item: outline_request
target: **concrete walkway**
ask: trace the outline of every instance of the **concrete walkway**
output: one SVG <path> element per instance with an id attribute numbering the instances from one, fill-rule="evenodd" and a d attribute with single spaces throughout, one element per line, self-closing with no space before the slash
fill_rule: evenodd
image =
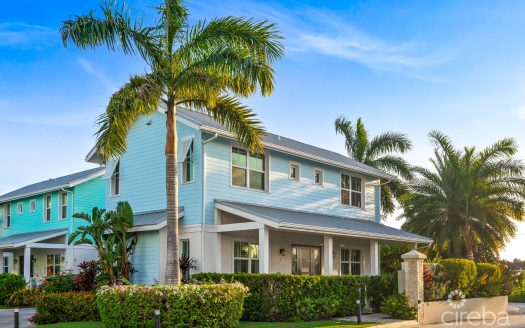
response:
<path id="1" fill-rule="evenodd" d="M 371 314 L 364 314 L 361 316 L 362 322 L 373 322 L 381 324 L 373 327 L 397 328 L 408 327 L 412 327 L 417 326 L 417 322 L 414 320 L 404 320 L 392 319 L 387 317 L 383 314 L 379 313 L 375 313 Z M 352 321 L 357 322 L 357 316 L 350 316 L 348 317 L 338 318 L 334 320 L 348 321 Z"/>
<path id="2" fill-rule="evenodd" d="M 14 309 L 0 309 L 0 328 L 14 328 Z M 19 311 L 19 327 L 22 328 L 28 327 L 32 325 L 27 319 L 34 315 L 37 311 L 33 308 L 20 308 Z"/>

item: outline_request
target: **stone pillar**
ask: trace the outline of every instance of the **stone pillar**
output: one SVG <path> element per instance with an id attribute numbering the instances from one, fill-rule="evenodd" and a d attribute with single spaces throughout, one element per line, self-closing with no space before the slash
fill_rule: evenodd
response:
<path id="1" fill-rule="evenodd" d="M 269 250 L 269 232 L 267 228 L 263 228 L 259 229 L 259 272 L 262 273 L 269 273 L 269 255 L 270 257 Z"/>
<path id="2" fill-rule="evenodd" d="M 332 236 L 324 235 L 323 250 L 323 257 L 324 275 L 332 275 L 333 273 L 333 238 Z"/>
<path id="3" fill-rule="evenodd" d="M 400 256 L 404 262 L 404 280 L 405 294 L 407 297 L 410 305 L 414 305 L 418 307 L 417 316 L 419 322 L 421 322 L 423 316 L 422 309 L 423 309 L 424 295 L 423 263 L 427 256 L 415 250 L 411 251 Z"/>

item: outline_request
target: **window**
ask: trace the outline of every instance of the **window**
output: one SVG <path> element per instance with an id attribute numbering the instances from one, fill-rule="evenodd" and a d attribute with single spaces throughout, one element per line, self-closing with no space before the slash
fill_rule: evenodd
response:
<path id="1" fill-rule="evenodd" d="M 34 199 L 30 201 L 30 212 L 35 212 L 36 210 L 36 199 L 35 201 Z"/>
<path id="2" fill-rule="evenodd" d="M 44 221 L 47 222 L 51 221 L 52 209 L 52 196 L 50 195 L 48 195 L 44 197 Z"/>
<path id="3" fill-rule="evenodd" d="M 4 228 L 10 228 L 11 226 L 11 205 L 9 204 L 5 204 L 4 207 Z"/>
<path id="4" fill-rule="evenodd" d="M 2 273 L 9 273 L 9 258 L 6 256 L 3 257 L 2 268 Z"/>
<path id="5" fill-rule="evenodd" d="M 120 161 L 118 161 L 111 177 L 111 184 L 110 189 L 111 196 L 119 196 L 120 192 Z"/>
<path id="6" fill-rule="evenodd" d="M 188 239 L 184 239 L 180 240 L 180 247 L 182 256 L 189 258 L 190 254 L 190 240 Z"/>
<path id="7" fill-rule="evenodd" d="M 266 165 L 265 160 L 265 155 L 259 154 L 253 154 L 243 149 L 232 147 L 232 185 L 234 186 L 264 191 L 266 187 L 266 178 L 265 169 Z"/>
<path id="8" fill-rule="evenodd" d="M 289 173 L 289 178 L 298 181 L 300 180 L 300 167 L 298 164 L 292 163 L 290 164 Z"/>
<path id="9" fill-rule="evenodd" d="M 292 274 L 311 275 L 321 275 L 321 248 L 316 246 L 292 246 Z"/>
<path id="10" fill-rule="evenodd" d="M 67 192 L 64 192 L 60 194 L 60 219 L 66 219 L 68 216 L 68 196 Z"/>
<path id="11" fill-rule="evenodd" d="M 61 258 L 60 254 L 48 254 L 47 256 L 47 260 L 46 269 L 47 267 L 46 274 L 48 276 L 52 276 L 60 274 L 60 266 Z"/>
<path id="12" fill-rule="evenodd" d="M 21 202 L 20 201 L 17 205 L 17 214 L 23 214 L 23 203 Z"/>
<path id="13" fill-rule="evenodd" d="M 353 177 L 349 177 L 351 176 L 345 174 L 341 174 L 341 204 L 346 205 L 350 205 L 356 207 L 362 207 L 362 182 L 361 178 Z"/>
<path id="14" fill-rule="evenodd" d="M 180 242 L 181 260 L 184 259 L 190 259 L 190 240 L 188 239 L 181 239 Z M 181 265 L 182 269 L 181 268 L 182 279 L 186 282 L 188 282 L 190 278 L 190 265 L 186 265 L 191 263 L 182 261 L 183 265 Z"/>
<path id="15" fill-rule="evenodd" d="M 340 262 L 341 270 L 340 274 L 343 275 L 351 274 L 354 275 L 361 275 L 361 261 L 360 250 L 341 249 L 341 257 Z"/>
<path id="16" fill-rule="evenodd" d="M 183 169 L 182 182 L 184 183 L 188 183 L 193 181 L 194 177 L 194 143 L 192 138 L 190 145 L 189 143 L 189 145 L 188 150 L 184 158 L 183 163 Z"/>
<path id="17" fill-rule="evenodd" d="M 234 242 L 234 273 L 242 272 L 245 273 L 259 273 L 259 251 L 258 244 L 254 243 L 244 242 Z"/>
<path id="18" fill-rule="evenodd" d="M 324 174 L 323 170 L 317 169 L 315 169 L 314 172 L 314 184 L 317 185 L 322 186 L 324 182 Z"/>

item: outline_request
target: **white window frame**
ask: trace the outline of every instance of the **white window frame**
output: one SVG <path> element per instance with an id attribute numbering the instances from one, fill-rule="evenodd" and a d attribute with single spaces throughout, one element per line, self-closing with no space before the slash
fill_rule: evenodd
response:
<path id="1" fill-rule="evenodd" d="M 363 250 L 358 248 L 341 248 L 340 251 L 340 269 L 339 274 L 343 276 L 342 271 L 343 264 L 349 265 L 348 266 L 348 271 L 350 275 L 363 275 Z M 352 264 L 359 264 L 359 274 L 354 274 L 352 271 Z M 358 251 L 359 253 L 359 261 L 353 261 L 352 258 L 352 252 L 354 251 Z M 348 261 L 343 261 L 342 259 L 343 251 L 348 251 Z"/>
<path id="2" fill-rule="evenodd" d="M 340 175 L 340 179 L 339 183 L 340 187 L 340 194 L 339 196 L 340 200 L 340 204 L 343 206 L 363 209 L 364 207 L 364 181 L 363 177 L 358 176 L 343 172 L 341 172 Z M 361 189 L 360 191 L 353 190 L 352 187 L 352 178 L 360 179 L 360 183 Z M 356 193 L 360 194 L 360 206 L 358 206 L 352 205 L 352 196 L 355 192 Z M 349 181 L 348 190 L 347 188 L 343 188 L 342 181 L 342 176 L 344 175 L 349 177 Z M 347 204 L 343 203 L 343 200 L 342 191 L 347 191 L 349 194 L 349 203 Z"/>
<path id="3" fill-rule="evenodd" d="M 30 211 L 31 213 L 36 211 L 36 201 L 35 199 L 31 199 L 30 202 L 30 206 L 29 204 Z"/>
<path id="4" fill-rule="evenodd" d="M 11 205 L 10 203 L 6 203 L 4 206 L 4 228 L 10 228 L 11 226 Z"/>
<path id="5" fill-rule="evenodd" d="M 230 187 L 236 188 L 259 192 L 269 192 L 269 154 L 266 152 L 263 153 L 264 159 L 263 161 L 264 165 L 264 170 L 259 170 L 250 168 L 249 163 L 250 157 L 252 153 L 245 148 L 233 144 L 230 148 Z M 233 184 L 233 168 L 238 168 L 246 170 L 246 187 L 238 186 Z M 250 188 L 250 171 L 261 173 L 264 175 L 264 188 L 260 189 Z M 242 150 L 246 152 L 246 167 L 239 166 L 233 164 L 233 150 L 236 149 Z"/>
<path id="6" fill-rule="evenodd" d="M 192 135 L 191 137 L 188 137 L 181 139 L 181 143 L 185 141 L 186 140 L 191 140 L 190 146 L 188 148 L 188 154 L 192 149 L 192 154 L 189 156 L 185 155 L 184 159 L 180 162 L 182 162 L 182 171 L 181 169 L 182 177 L 182 184 L 186 184 L 193 183 L 195 180 L 195 139 Z M 186 180 L 186 163 L 189 159 L 191 161 L 192 171 L 191 178 L 190 180 Z"/>
<path id="7" fill-rule="evenodd" d="M 323 186 L 324 184 L 324 170 L 319 168 L 314 168 L 314 174 L 313 181 L 314 185 L 319 186 Z M 319 182 L 316 182 L 316 173 L 319 172 L 320 174 L 320 178 Z"/>
<path id="8" fill-rule="evenodd" d="M 301 173 L 301 166 L 299 163 L 295 162 L 289 162 L 289 170 L 288 175 L 289 179 L 294 180 L 299 182 L 300 181 Z M 292 176 L 292 168 L 295 168 L 296 170 L 295 175 L 297 176 L 293 177 Z"/>
<path id="9" fill-rule="evenodd" d="M 116 197 L 120 196 L 121 186 L 121 179 L 120 175 L 121 175 L 120 171 L 121 169 L 120 164 L 120 160 L 118 160 L 117 164 L 116 164 L 111 176 L 110 181 L 110 197 Z M 118 184 L 118 192 L 115 192 L 115 185 Z"/>
<path id="10" fill-rule="evenodd" d="M 53 253 L 51 254 L 46 254 L 46 275 L 47 277 L 47 272 L 50 267 L 52 268 L 53 275 L 59 275 L 61 272 L 61 259 L 62 257 L 60 253 Z M 52 256 L 53 258 L 53 263 L 51 263 L 51 264 L 47 262 L 48 256 Z M 58 256 L 58 263 L 56 263 L 57 258 Z M 57 268 L 58 266 L 58 270 L 57 272 Z"/>
<path id="11" fill-rule="evenodd" d="M 260 263 L 260 258 L 258 257 L 253 257 L 252 254 L 252 245 L 257 245 L 257 248 L 260 245 L 256 242 L 252 242 L 244 240 L 234 240 L 233 242 L 232 253 L 232 273 L 235 273 L 235 260 L 247 260 L 248 262 L 248 272 L 246 273 L 253 273 L 255 272 L 252 272 L 252 261 L 258 261 L 257 271 L 256 273 L 259 273 Z M 248 244 L 249 252 L 248 257 L 236 257 L 235 254 L 235 243 L 246 243 Z M 258 253 L 260 253 L 260 249 L 258 248 Z"/>
<path id="12" fill-rule="evenodd" d="M 9 268 L 9 256 L 3 256 L 2 261 L 2 272 L 0 273 L 10 273 Z"/>
<path id="13" fill-rule="evenodd" d="M 18 202 L 17 205 L 17 213 L 18 215 L 23 214 L 23 202 Z"/>
<path id="14" fill-rule="evenodd" d="M 60 220 L 64 220 L 68 218 L 68 209 L 69 211 L 68 204 L 69 200 L 68 193 L 66 192 L 61 192 L 59 195 L 59 218 Z M 63 207 L 65 207 L 66 214 L 64 217 L 63 214 Z M 65 197 L 65 204 L 63 204 L 63 197 Z"/>
<path id="15" fill-rule="evenodd" d="M 53 209 L 52 202 L 52 194 L 48 194 L 43 196 L 43 222 L 51 222 L 52 218 L 52 207 Z M 47 217 L 47 209 L 48 211 L 47 202 L 47 197 L 50 197 L 49 208 L 49 217 Z"/>

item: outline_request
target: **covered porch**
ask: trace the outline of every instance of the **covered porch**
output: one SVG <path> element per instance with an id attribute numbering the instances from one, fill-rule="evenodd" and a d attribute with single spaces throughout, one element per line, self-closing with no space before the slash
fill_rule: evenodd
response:
<path id="1" fill-rule="evenodd" d="M 228 201 L 215 200 L 216 224 L 213 230 L 217 235 L 215 247 L 215 271 L 228 273 L 234 272 L 339 275 L 351 274 L 358 275 L 378 275 L 380 271 L 379 247 L 383 243 L 397 242 L 410 243 L 414 245 L 431 243 L 430 239 L 370 221 L 313 213 L 282 209 Z"/>

